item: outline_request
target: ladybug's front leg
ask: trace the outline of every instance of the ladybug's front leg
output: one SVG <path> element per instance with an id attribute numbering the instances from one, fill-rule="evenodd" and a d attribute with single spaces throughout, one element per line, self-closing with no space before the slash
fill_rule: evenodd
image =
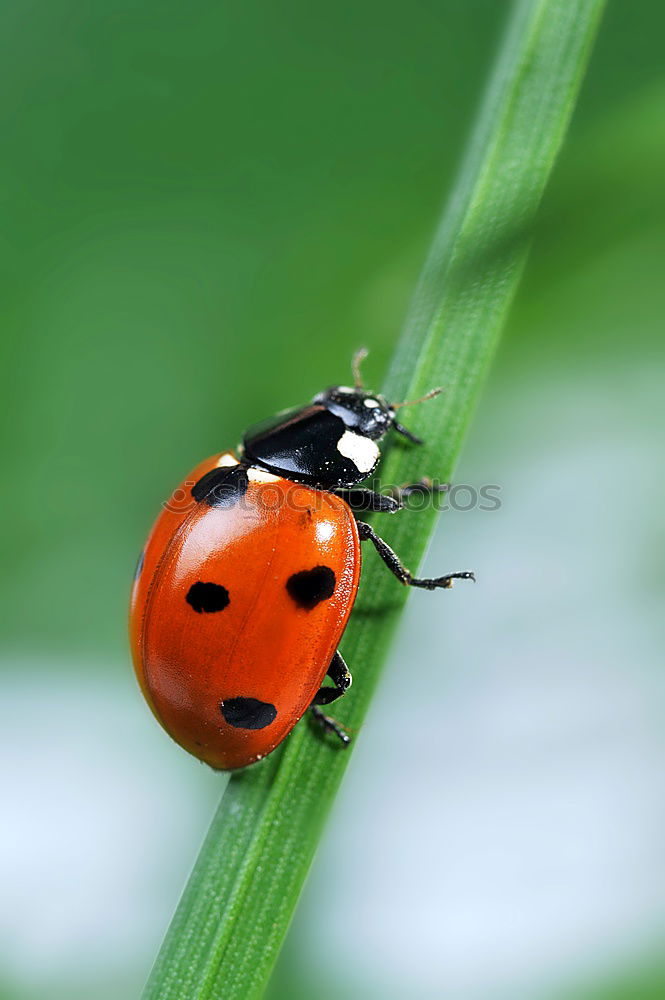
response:
<path id="1" fill-rule="evenodd" d="M 329 704 L 341 696 L 351 687 L 352 677 L 344 660 L 338 650 L 334 656 L 327 671 L 327 675 L 333 682 L 333 686 L 321 687 L 312 701 L 310 708 L 313 717 L 325 730 L 334 732 L 345 746 L 350 743 L 350 737 L 335 721 L 322 712 L 318 706 Z"/>
<path id="2" fill-rule="evenodd" d="M 402 504 L 403 499 L 413 495 L 426 497 L 448 492 L 450 489 L 451 483 L 440 483 L 433 481 L 429 476 L 424 476 L 416 482 L 407 483 L 397 487 L 392 487 L 388 489 L 389 494 Z"/>
<path id="3" fill-rule="evenodd" d="M 431 590 L 439 588 L 450 589 L 453 579 L 469 579 L 475 581 L 475 575 L 471 572 L 457 572 L 436 578 L 416 578 L 410 572 L 401 562 L 396 554 L 385 541 L 376 534 L 367 522 L 357 521 L 360 541 L 370 540 L 384 562 L 397 578 L 405 585 Z"/>

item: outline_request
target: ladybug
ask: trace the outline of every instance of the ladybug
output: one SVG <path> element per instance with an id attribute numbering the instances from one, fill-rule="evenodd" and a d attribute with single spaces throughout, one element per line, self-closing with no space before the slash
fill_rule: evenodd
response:
<path id="1" fill-rule="evenodd" d="M 454 578 L 474 579 L 469 571 L 425 579 L 413 577 L 390 548 L 358 514 L 368 511 L 393 513 L 402 507 L 401 498 L 422 483 L 388 496 L 358 485 L 375 471 L 380 455 L 378 441 L 391 429 L 415 443 L 423 443 L 396 420 L 398 406 L 363 388 L 358 367 L 365 352 L 354 357 L 355 387 L 336 386 L 316 395 L 309 405 L 286 411 L 248 430 L 239 449 L 216 454 L 199 464 L 164 506 L 141 553 L 132 590 L 130 628 L 135 671 L 146 700 L 162 726 L 185 749 L 218 770 L 237 769 L 259 760 L 278 747 L 308 709 L 323 727 L 348 744 L 349 736 L 321 709 L 349 690 L 352 678 L 338 648 L 358 590 L 362 541 L 369 541 L 401 584 L 429 589 L 450 587 Z"/>

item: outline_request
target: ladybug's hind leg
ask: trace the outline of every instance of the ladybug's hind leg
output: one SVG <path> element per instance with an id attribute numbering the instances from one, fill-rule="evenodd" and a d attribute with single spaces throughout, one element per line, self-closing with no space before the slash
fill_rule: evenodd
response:
<path id="1" fill-rule="evenodd" d="M 375 533 L 371 526 L 365 522 L 359 521 L 357 523 L 360 540 L 370 540 L 374 546 L 381 558 L 395 576 L 405 585 L 432 590 L 440 588 L 449 589 L 454 579 L 469 579 L 475 581 L 474 573 L 468 571 L 451 573 L 437 578 L 415 578 L 408 569 L 404 567 L 397 555 L 383 539 Z"/>
<path id="2" fill-rule="evenodd" d="M 333 732 L 345 746 L 350 744 L 351 738 L 341 726 L 334 720 L 321 711 L 321 709 L 313 704 L 310 708 L 312 716 L 326 731 Z"/>
<path id="3" fill-rule="evenodd" d="M 349 745 L 350 737 L 339 724 L 325 714 L 319 706 L 329 704 L 344 694 L 352 684 L 352 677 L 344 660 L 338 650 L 333 657 L 326 675 L 332 680 L 333 686 L 321 687 L 312 701 L 310 708 L 313 719 L 327 731 L 334 732 L 344 745 Z"/>
<path id="4" fill-rule="evenodd" d="M 312 702 L 312 706 L 323 705 L 329 704 L 343 695 L 350 687 L 352 683 L 352 676 L 341 654 L 337 651 L 334 655 L 327 671 L 327 676 L 333 681 L 333 686 L 321 687 L 315 696 Z"/>

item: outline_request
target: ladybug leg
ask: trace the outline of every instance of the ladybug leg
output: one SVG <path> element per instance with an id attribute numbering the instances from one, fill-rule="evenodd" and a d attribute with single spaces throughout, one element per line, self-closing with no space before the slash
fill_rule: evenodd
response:
<path id="1" fill-rule="evenodd" d="M 324 714 L 319 707 L 312 705 L 310 709 L 313 718 L 323 727 L 325 731 L 333 732 L 339 738 L 343 745 L 347 746 L 351 743 L 351 738 L 336 721 Z"/>
<path id="2" fill-rule="evenodd" d="M 475 575 L 471 572 L 458 572 L 435 578 L 418 578 L 413 576 L 407 568 L 403 565 L 394 551 L 390 548 L 386 542 L 375 533 L 370 525 L 361 521 L 357 521 L 360 540 L 370 540 L 384 562 L 397 578 L 405 585 L 432 590 L 439 588 L 450 589 L 453 579 L 469 579 L 475 581 Z"/>
<path id="3" fill-rule="evenodd" d="M 325 714 L 318 706 L 328 704 L 340 697 L 351 687 L 352 677 L 344 660 L 337 650 L 328 669 L 327 674 L 333 682 L 333 686 L 320 688 L 311 703 L 310 710 L 314 719 L 327 731 L 334 732 L 344 745 L 348 745 L 351 739 L 339 724 Z"/>
<path id="4" fill-rule="evenodd" d="M 419 437 L 395 420 L 393 420 L 392 426 L 395 431 L 414 444 L 421 445 L 425 442 Z"/>
<path id="5" fill-rule="evenodd" d="M 328 687 L 321 687 L 312 701 L 312 705 L 326 705 L 342 696 L 350 687 L 352 683 L 352 676 L 341 654 L 337 651 L 333 657 L 327 672 L 327 676 L 332 680 L 334 686 Z"/>
<path id="6" fill-rule="evenodd" d="M 377 512 L 394 513 L 402 507 L 399 496 L 382 494 L 371 489 L 362 487 L 346 489 L 337 489 L 332 491 L 346 502 L 354 512 L 367 511 Z"/>
<path id="7" fill-rule="evenodd" d="M 388 492 L 396 499 L 401 502 L 403 498 L 413 495 L 426 496 L 449 492 L 451 485 L 450 483 L 435 483 L 429 476 L 424 476 L 418 482 L 402 484 L 404 485 L 389 488 Z"/>

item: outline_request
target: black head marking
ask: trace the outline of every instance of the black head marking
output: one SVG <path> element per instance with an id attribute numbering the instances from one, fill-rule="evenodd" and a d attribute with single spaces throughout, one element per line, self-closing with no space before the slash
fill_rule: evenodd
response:
<path id="1" fill-rule="evenodd" d="M 247 491 L 249 482 L 246 469 L 241 465 L 230 467 L 216 467 L 201 477 L 191 490 L 192 495 L 197 502 L 205 502 L 208 506 L 226 508 L 233 506 L 240 501 Z"/>
<path id="2" fill-rule="evenodd" d="M 211 613 L 224 610 L 230 603 L 228 590 L 222 585 L 211 582 L 198 581 L 190 587 L 186 597 L 187 603 L 198 613 Z"/>
<path id="3" fill-rule="evenodd" d="M 236 698 L 224 699 L 220 704 L 220 710 L 227 724 L 235 728 L 258 730 L 265 728 L 273 722 L 277 715 L 277 711 L 274 705 L 251 697 L 234 697 Z"/>
<path id="4" fill-rule="evenodd" d="M 336 580 L 335 573 L 329 567 L 321 565 L 309 570 L 300 571 L 289 577 L 286 586 L 287 591 L 298 606 L 306 610 L 311 611 L 322 601 L 331 597 L 334 591 Z"/>
<path id="5" fill-rule="evenodd" d="M 373 440 L 381 438 L 389 429 L 393 422 L 394 412 L 389 403 L 379 394 L 367 391 L 359 387 L 353 388 L 342 386 L 334 386 L 320 393 L 313 398 L 313 403 L 324 406 L 327 410 L 342 419 L 346 428 Z"/>

